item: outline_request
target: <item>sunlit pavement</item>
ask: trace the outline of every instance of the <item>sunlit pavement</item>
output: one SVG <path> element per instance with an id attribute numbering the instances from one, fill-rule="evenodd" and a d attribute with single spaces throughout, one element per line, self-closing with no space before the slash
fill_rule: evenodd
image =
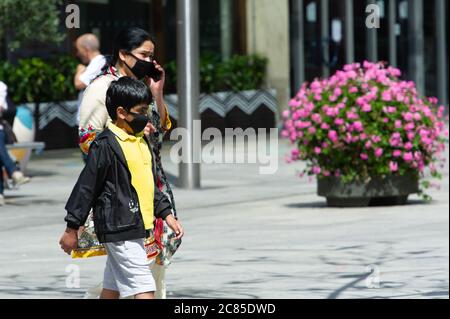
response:
<path id="1" fill-rule="evenodd" d="M 291 147 L 283 140 L 279 147 L 279 171 L 274 175 L 260 175 L 257 164 L 219 164 L 202 166 L 202 191 L 174 189 L 178 211 L 186 231 L 185 239 L 167 275 L 168 298 L 449 298 L 449 187 L 448 164 L 445 169 L 441 190 L 430 191 L 435 200 L 430 205 L 413 196 L 407 206 L 352 209 L 334 209 L 326 207 L 324 199 L 317 196 L 315 183 L 295 176 L 300 164 L 288 165 L 282 160 Z M 58 241 L 65 227 L 63 220 L 65 203 L 82 167 L 81 157 L 78 150 L 49 151 L 33 158 L 29 166 L 29 173 L 33 178 L 32 183 L 16 191 L 7 191 L 7 206 L 0 208 L 0 298 L 82 298 L 86 290 L 102 281 L 105 259 L 101 257 L 88 260 L 72 260 L 59 249 Z M 177 166 L 169 161 L 167 147 L 164 154 L 166 170 L 174 176 L 178 174 Z M 79 270 L 79 288 L 71 286 L 77 282 L 72 280 Z"/>

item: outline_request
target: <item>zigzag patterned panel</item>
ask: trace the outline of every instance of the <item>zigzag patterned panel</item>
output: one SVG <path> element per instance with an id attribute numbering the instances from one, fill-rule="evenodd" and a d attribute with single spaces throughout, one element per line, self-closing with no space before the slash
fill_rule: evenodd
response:
<path id="1" fill-rule="evenodd" d="M 261 90 L 259 91 L 245 91 L 237 93 L 230 92 L 216 93 L 209 95 L 201 95 L 199 110 L 202 114 L 206 109 L 210 109 L 220 116 L 224 117 L 235 107 L 237 107 L 247 114 L 250 115 L 254 113 L 259 107 L 263 105 L 270 109 L 272 112 L 276 113 L 277 109 L 276 90 Z M 178 97 L 175 95 L 169 95 L 165 97 L 169 110 L 172 117 L 177 120 L 179 115 L 178 110 Z"/>
<path id="2" fill-rule="evenodd" d="M 216 93 L 208 95 L 202 94 L 200 98 L 199 109 L 200 115 L 208 109 L 212 110 L 220 116 L 225 117 L 232 109 L 236 107 L 240 109 L 244 112 L 249 115 L 253 114 L 262 104 L 275 113 L 277 112 L 276 90 L 261 90 L 259 91 L 245 91 L 237 93 L 227 92 Z M 77 100 L 57 103 L 44 103 L 40 104 L 40 109 L 39 129 L 43 129 L 53 120 L 57 118 L 64 122 L 70 127 L 77 127 Z M 171 117 L 178 121 L 179 116 L 178 103 L 178 95 L 167 95 L 165 98 Z M 34 112 L 35 106 L 33 103 L 21 104 Z"/>

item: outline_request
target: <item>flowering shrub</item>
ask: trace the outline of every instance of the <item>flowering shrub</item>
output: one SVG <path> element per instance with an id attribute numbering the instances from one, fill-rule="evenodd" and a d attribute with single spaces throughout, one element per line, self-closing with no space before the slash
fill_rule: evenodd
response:
<path id="1" fill-rule="evenodd" d="M 336 176 L 348 182 L 392 175 L 415 174 L 419 180 L 424 178 L 427 168 L 433 177 L 439 178 L 438 165 L 443 166 L 446 136 L 448 136 L 443 119 L 445 107 L 437 107 L 437 98 L 422 98 L 418 93 L 414 83 L 400 80 L 401 73 L 398 69 L 386 66 L 382 63 L 373 63 L 365 62 L 361 67 L 360 63 L 348 65 L 328 79 L 316 80 L 310 84 L 305 83 L 296 96 L 289 103 L 289 110 L 283 113 L 285 125 L 282 135 L 296 145 L 287 159 L 288 162 L 301 160 L 307 162 L 307 168 L 300 174 L 321 177 Z M 431 184 L 426 181 L 421 185 L 427 188 Z"/>

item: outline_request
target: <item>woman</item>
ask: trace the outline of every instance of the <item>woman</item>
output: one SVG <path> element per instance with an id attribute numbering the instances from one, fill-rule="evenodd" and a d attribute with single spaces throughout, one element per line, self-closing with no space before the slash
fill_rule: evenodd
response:
<path id="1" fill-rule="evenodd" d="M 80 108 L 80 148 L 87 154 L 90 144 L 98 133 L 105 129 L 110 120 L 105 104 L 106 93 L 111 82 L 123 76 L 141 79 L 148 85 L 152 93 L 154 102 L 151 107 L 151 122 L 147 126 L 145 132 L 150 141 L 155 158 L 157 175 L 157 186 L 168 198 L 171 202 L 174 216 L 177 217 L 173 195 L 171 188 L 162 167 L 160 151 L 164 134 L 171 128 L 170 118 L 165 105 L 163 92 L 165 80 L 165 71 L 154 59 L 155 42 L 147 32 L 138 28 L 130 28 L 120 32 L 115 40 L 113 55 L 105 66 L 103 74 L 96 78 L 86 89 Z M 152 269 L 154 273 L 158 288 L 156 296 L 160 298 L 165 298 L 165 288 L 163 282 L 165 267 L 155 264 Z M 159 81 L 155 81 L 146 74 L 148 63 L 153 63 L 155 67 L 161 74 Z M 161 264 L 167 264 L 167 261 Z"/>
<path id="2" fill-rule="evenodd" d="M 12 178 L 13 182 L 15 186 L 19 186 L 29 182 L 30 178 L 23 175 L 11 158 L 6 148 L 7 139 L 7 135 L 6 131 L 7 127 L 12 123 L 7 121 L 7 116 L 8 112 L 15 115 L 15 109 L 12 102 L 8 98 L 7 92 L 7 88 L 6 84 L 0 81 L 0 206 L 5 206 L 4 189 L 4 178 L 3 169 L 7 170 L 5 176 Z M 14 107 L 14 111 L 12 111 Z"/>

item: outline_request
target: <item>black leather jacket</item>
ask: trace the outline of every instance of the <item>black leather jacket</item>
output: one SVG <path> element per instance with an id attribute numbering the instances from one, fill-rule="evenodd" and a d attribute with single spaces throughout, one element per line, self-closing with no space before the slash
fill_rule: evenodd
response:
<path id="1" fill-rule="evenodd" d="M 146 232 L 141 214 L 137 193 L 131 183 L 131 174 L 128 168 L 125 156 L 115 136 L 110 130 L 106 128 L 91 145 L 86 165 L 81 174 L 66 205 L 67 214 L 65 220 L 69 228 L 77 229 L 85 224 L 91 208 L 93 208 L 95 230 L 99 241 L 103 243 L 132 240 L 146 237 Z M 154 205 L 154 214 L 156 218 L 166 218 L 171 212 L 171 203 L 167 198 L 158 188 L 155 182 Z M 152 167 L 154 179 L 156 175 L 154 161 Z"/>

